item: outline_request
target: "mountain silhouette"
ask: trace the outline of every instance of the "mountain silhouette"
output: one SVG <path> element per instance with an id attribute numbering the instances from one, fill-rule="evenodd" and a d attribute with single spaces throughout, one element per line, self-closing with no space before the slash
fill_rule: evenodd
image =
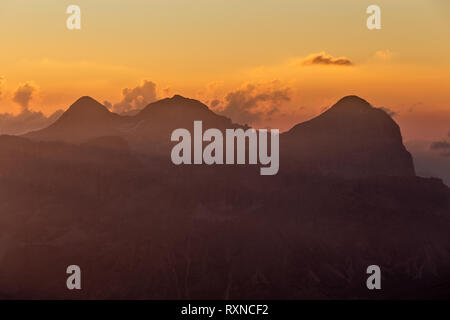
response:
<path id="1" fill-rule="evenodd" d="M 390 116 L 382 110 L 371 106 L 368 102 L 356 96 L 348 96 L 343 98 L 325 112 L 313 119 L 295 126 L 290 130 L 282 135 L 282 140 L 280 148 L 286 165 L 290 169 L 309 174 L 341 175 L 347 177 L 355 177 L 377 175 L 400 176 L 411 176 L 415 175 L 412 157 L 403 144 L 400 128 Z"/>
<path id="2" fill-rule="evenodd" d="M 147 106 L 136 115 L 136 118 L 149 120 L 155 124 L 160 122 L 164 126 L 168 126 L 181 127 L 192 126 L 192 121 L 201 119 L 204 123 L 209 124 L 213 127 L 224 128 L 228 128 L 232 126 L 231 119 L 216 114 L 212 111 L 204 104 L 197 100 L 186 98 L 179 95 L 175 95 L 171 98 L 166 98 L 152 103 Z"/>
<path id="3" fill-rule="evenodd" d="M 90 97 L 85 96 L 80 98 L 69 107 L 61 116 L 57 121 L 48 127 L 41 130 L 28 133 L 22 136 L 32 139 L 43 141 L 61 141 L 71 143 L 81 143 L 86 142 L 92 139 L 104 136 L 114 136 L 121 135 L 121 128 L 127 119 L 109 111 L 106 107 Z"/>
<path id="4" fill-rule="evenodd" d="M 217 114 L 212 111 L 204 104 L 196 100 L 183 97 L 179 95 L 175 95 L 171 98 L 166 98 L 152 103 L 147 106 L 136 115 L 130 119 L 134 124 L 133 129 L 127 133 L 127 137 L 133 148 L 143 152 L 151 152 L 161 154 L 168 154 L 171 143 L 170 142 L 171 133 L 176 129 L 181 128 L 186 128 L 193 133 L 193 125 L 195 120 L 201 120 L 204 130 L 211 128 L 216 128 L 222 130 L 229 128 L 235 128 L 240 126 L 232 123 L 231 119 Z"/>
<path id="5" fill-rule="evenodd" d="M 198 101 L 175 96 L 151 104 L 134 116 L 120 116 L 110 112 L 95 100 L 85 97 L 74 103 L 59 120 L 47 128 L 24 137 L 0 136 L 0 298 L 17 299 L 232 299 L 349 299 L 448 298 L 450 278 L 450 189 L 438 179 L 415 177 L 411 158 L 403 145 L 399 128 L 385 112 L 354 96 L 346 97 L 318 117 L 295 126 L 280 137 L 280 172 L 273 176 L 262 176 L 245 166 L 174 166 L 167 153 L 157 154 L 169 145 L 170 131 L 178 127 L 191 128 L 193 120 L 203 120 L 204 127 L 226 128 L 236 126 L 231 120 L 216 114 Z M 84 270 L 87 284 L 82 290 L 67 290 L 59 276 L 75 261 Z M 366 288 L 367 266 L 375 262 L 383 272 L 383 289 L 375 294 Z"/>
<path id="6" fill-rule="evenodd" d="M 397 176 L 410 176 L 415 174 L 411 156 L 404 146 L 399 127 L 391 117 L 382 110 L 371 106 L 367 101 L 355 96 L 346 96 L 329 109 L 314 119 L 298 124 L 281 135 L 280 155 L 282 162 L 281 170 L 309 175 L 334 175 L 348 177 L 359 177 L 380 175 Z M 76 101 L 55 123 L 44 129 L 23 136 L 34 140 L 61 141 L 71 143 L 85 143 L 97 138 L 117 136 L 124 140 L 132 150 L 142 153 L 168 157 L 171 145 L 170 136 L 173 130 L 183 127 L 193 132 L 193 121 L 202 119 L 203 129 L 216 128 L 223 130 L 227 128 L 248 128 L 234 123 L 229 118 L 216 114 L 201 102 L 176 95 L 171 98 L 166 98 L 150 104 L 134 116 L 121 116 L 111 112 L 105 107 L 90 97 L 83 97 Z"/>
<path id="7" fill-rule="evenodd" d="M 437 179 L 414 177 L 376 177 L 352 179 L 319 176 L 309 177 L 280 171 L 278 175 L 263 177 L 241 167 L 219 167 L 210 175 L 204 175 L 210 170 L 202 166 L 175 167 L 168 161 L 145 161 L 131 153 L 122 153 L 123 140 L 114 138 L 99 138 L 83 144 L 56 142 L 40 142 L 18 137 L 0 136 L 0 259 L 2 264 L 0 276 L 0 298 L 18 299 L 223 299 L 225 293 L 231 299 L 364 299 L 447 298 L 450 291 L 450 258 L 448 254 L 450 239 L 450 189 Z M 62 274 L 74 261 L 85 270 L 86 286 L 76 292 L 68 290 L 55 275 Z M 383 271 L 384 288 L 375 295 L 365 287 L 367 277 L 366 268 L 375 262 Z"/>

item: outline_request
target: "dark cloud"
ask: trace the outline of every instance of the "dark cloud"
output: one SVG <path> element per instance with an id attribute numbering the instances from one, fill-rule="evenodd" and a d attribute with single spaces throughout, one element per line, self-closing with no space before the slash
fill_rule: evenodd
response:
<path id="1" fill-rule="evenodd" d="M 210 107 L 213 108 L 217 107 L 220 103 L 220 100 L 216 99 L 212 100 L 210 103 Z"/>
<path id="2" fill-rule="evenodd" d="M 323 52 L 320 53 L 311 55 L 306 58 L 303 62 L 304 65 L 326 65 L 345 66 L 352 66 L 353 64 L 351 60 L 345 57 L 340 57 L 336 58 Z"/>
<path id="3" fill-rule="evenodd" d="M 23 109 L 21 110 L 28 110 L 29 104 L 33 97 L 33 94 L 37 91 L 37 87 L 33 84 L 29 82 L 20 85 L 19 86 L 16 90 L 13 97 L 13 101 L 18 103 Z"/>
<path id="4" fill-rule="evenodd" d="M 434 151 L 440 151 L 440 156 L 445 157 L 450 157 L 450 142 L 444 140 L 442 141 L 437 141 L 433 142 L 430 146 L 430 149 Z M 450 132 L 449 135 L 450 137 Z"/>
<path id="5" fill-rule="evenodd" d="M 229 93 L 225 97 L 221 113 L 231 118 L 235 122 L 245 124 L 253 123 L 262 119 L 268 120 L 275 114 L 279 112 L 279 108 L 282 103 L 290 101 L 290 88 L 277 88 L 271 85 L 263 85 L 249 84 L 245 87 Z"/>
<path id="6" fill-rule="evenodd" d="M 450 150 L 450 142 L 444 141 L 435 141 L 430 145 L 430 149 L 433 150 Z"/>
<path id="7" fill-rule="evenodd" d="M 410 112 L 413 112 L 416 108 L 424 106 L 424 103 L 422 102 L 418 102 L 413 104 L 409 107 L 408 111 Z"/>
<path id="8" fill-rule="evenodd" d="M 382 107 L 378 108 L 382 110 L 386 113 L 391 117 L 397 116 L 397 113 L 396 112 L 391 110 L 391 109 L 384 107 Z"/>
<path id="9" fill-rule="evenodd" d="M 108 101 L 104 101 L 104 105 L 113 110 L 113 112 L 120 113 L 126 112 L 132 110 L 145 108 L 144 107 L 148 104 L 157 100 L 156 85 L 154 82 L 148 81 L 144 81 L 142 84 L 132 89 L 126 88 L 122 90 L 122 99 L 120 102 L 113 104 Z"/>
<path id="10" fill-rule="evenodd" d="M 14 115 L 7 113 L 0 114 L 0 134 L 9 134 L 14 135 L 23 134 L 27 132 L 38 130 L 44 128 L 48 126 L 54 122 L 63 114 L 63 110 L 58 110 L 48 117 L 42 113 L 33 111 L 25 108 L 22 112 L 17 115 Z"/>

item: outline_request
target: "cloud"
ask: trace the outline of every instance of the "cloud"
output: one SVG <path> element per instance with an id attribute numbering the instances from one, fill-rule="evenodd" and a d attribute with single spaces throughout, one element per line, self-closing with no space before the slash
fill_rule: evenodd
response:
<path id="1" fill-rule="evenodd" d="M 127 88 L 122 90 L 122 98 L 120 102 L 113 104 L 108 101 L 104 101 L 104 104 L 113 111 L 119 113 L 125 112 L 136 109 L 142 109 L 148 104 L 157 100 L 156 86 L 155 82 L 144 80 L 141 85 L 131 89 Z"/>
<path id="2" fill-rule="evenodd" d="M 250 124 L 263 119 L 268 120 L 278 112 L 282 103 L 288 102 L 291 100 L 290 93 L 290 89 L 282 87 L 276 82 L 274 82 L 267 84 L 247 84 L 240 88 L 227 94 L 222 102 L 214 101 L 214 105 L 219 107 L 221 109 L 220 113 L 229 117 L 235 122 L 246 124 Z"/>
<path id="3" fill-rule="evenodd" d="M 38 89 L 38 87 L 31 82 L 27 82 L 23 84 L 20 84 L 18 88 L 16 90 L 13 97 L 13 101 L 18 103 L 22 108 L 23 111 L 28 110 L 29 104 L 32 99 L 34 94 Z"/>
<path id="4" fill-rule="evenodd" d="M 388 108 L 384 107 L 382 107 L 378 108 L 382 110 L 386 113 L 391 117 L 397 116 L 398 115 L 397 112 L 394 111 Z"/>
<path id="5" fill-rule="evenodd" d="M 412 112 L 416 110 L 416 108 L 419 108 L 424 106 L 425 104 L 422 102 L 418 102 L 413 104 L 409 107 L 408 112 Z"/>
<path id="6" fill-rule="evenodd" d="M 210 107 L 214 109 L 215 108 L 219 105 L 220 105 L 220 100 L 216 99 L 214 99 L 209 103 L 210 105 Z"/>
<path id="7" fill-rule="evenodd" d="M 27 132 L 38 130 L 44 128 L 48 126 L 54 122 L 63 114 L 63 110 L 58 110 L 49 116 L 45 116 L 42 112 L 37 112 L 27 109 L 23 109 L 22 112 L 17 115 L 13 115 L 9 113 L 4 113 L 0 114 L 0 134 L 5 134 L 16 135 L 23 134 Z"/>
<path id="8" fill-rule="evenodd" d="M 4 76 L 0 76 L 0 98 L 1 98 L 4 92 L 5 77 Z"/>
<path id="9" fill-rule="evenodd" d="M 437 141 L 433 142 L 430 146 L 430 149 L 434 151 L 441 151 L 440 156 L 445 157 L 450 157 L 450 142 L 444 140 L 442 141 Z M 450 131 L 449 133 L 449 138 L 450 136 Z"/>
<path id="10" fill-rule="evenodd" d="M 388 61 L 392 59 L 393 54 L 390 50 L 386 49 L 388 50 L 379 50 L 375 52 L 375 58 L 378 60 L 384 61 Z"/>
<path id="11" fill-rule="evenodd" d="M 103 104 L 106 108 L 111 109 L 112 109 L 113 106 L 112 103 L 106 100 L 102 102 L 104 103 Z"/>
<path id="12" fill-rule="evenodd" d="M 430 145 L 430 149 L 433 150 L 450 150 L 450 142 L 444 141 L 435 141 Z"/>
<path id="13" fill-rule="evenodd" d="M 303 60 L 303 65 L 324 65 L 345 66 L 352 66 L 353 62 L 349 59 L 345 57 L 340 57 L 336 58 L 330 55 L 328 55 L 324 52 L 320 52 L 320 53 L 310 55 Z"/>
<path id="14" fill-rule="evenodd" d="M 172 88 L 168 87 L 164 87 L 166 88 L 162 89 L 162 92 L 164 97 L 168 97 L 173 95 L 172 93 L 172 91 L 173 93 Z"/>

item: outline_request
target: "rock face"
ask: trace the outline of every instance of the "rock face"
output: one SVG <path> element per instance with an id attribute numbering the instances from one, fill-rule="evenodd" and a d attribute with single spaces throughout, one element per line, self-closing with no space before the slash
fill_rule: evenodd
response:
<path id="1" fill-rule="evenodd" d="M 412 157 L 403 144 L 399 126 L 395 122 L 387 113 L 380 109 L 372 107 L 367 101 L 355 96 L 346 96 L 321 115 L 311 120 L 297 125 L 281 136 L 280 152 L 282 153 L 283 165 L 286 169 L 302 173 L 306 175 L 334 175 L 352 178 L 382 175 L 391 176 L 415 176 Z"/>
<path id="2" fill-rule="evenodd" d="M 250 171 L 227 167 L 205 177 L 206 167 L 176 167 L 167 161 L 145 161 L 122 152 L 121 141 L 113 138 L 97 139 L 81 145 L 53 142 L 37 142 L 18 137 L 0 136 L 0 299 L 222 299 L 227 290 L 231 300 L 280 299 L 447 299 L 450 291 L 450 189 L 437 180 L 414 177 L 374 177 L 356 180 L 325 177 L 299 177 L 291 173 L 272 176 L 252 175 Z M 86 285 L 75 293 L 64 286 L 66 268 L 75 262 L 85 270 Z M 374 261 L 383 271 L 382 289 L 378 293 L 365 289 L 367 266 Z"/>
<path id="3" fill-rule="evenodd" d="M 382 175 L 393 176 L 415 176 L 412 157 L 404 147 L 399 127 L 383 110 L 372 107 L 368 102 L 355 96 L 349 96 L 342 99 L 327 111 L 312 120 L 297 125 L 287 132 L 281 135 L 280 146 L 281 170 L 307 175 L 336 176 L 352 178 Z M 204 129 L 215 128 L 222 130 L 229 128 L 246 127 L 231 123 L 230 119 L 215 113 L 199 101 L 177 95 L 150 104 L 134 116 L 121 116 L 111 112 L 105 107 L 90 97 L 83 97 L 76 101 L 54 124 L 42 130 L 30 133 L 23 136 L 34 140 L 57 141 L 72 143 L 84 143 L 103 137 L 121 137 L 134 151 L 161 156 L 168 156 L 171 145 L 170 136 L 172 131 L 178 128 L 185 128 L 192 131 L 194 120 L 202 120 Z"/>

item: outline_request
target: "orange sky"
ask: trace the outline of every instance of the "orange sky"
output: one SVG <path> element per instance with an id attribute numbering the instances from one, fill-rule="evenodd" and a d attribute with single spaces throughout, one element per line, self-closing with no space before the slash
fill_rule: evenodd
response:
<path id="1" fill-rule="evenodd" d="M 199 99 L 218 110 L 235 106 L 235 121 L 247 121 L 256 126 L 269 126 L 287 129 L 295 123 L 311 118 L 346 94 L 357 94 L 376 106 L 388 108 L 400 124 L 407 139 L 435 139 L 447 137 L 450 127 L 450 3 L 444 0 L 376 1 L 382 10 L 382 30 L 371 31 L 366 28 L 366 9 L 373 1 L 349 0 L 345 1 L 245 0 L 155 0 L 151 1 L 87 0 L 63 1 L 1 0 L 0 5 L 0 112 L 19 113 L 24 107 L 49 114 L 58 109 L 65 109 L 81 95 L 90 95 L 100 101 L 109 101 L 113 105 L 122 101 L 122 89 L 139 87 L 145 80 L 154 82 L 157 99 L 177 93 Z M 78 4 L 82 11 L 82 30 L 71 31 L 66 28 L 66 9 L 69 4 Z M 307 62 L 318 57 L 331 63 L 313 64 Z M 332 63 L 341 57 L 348 60 L 348 65 Z"/>

